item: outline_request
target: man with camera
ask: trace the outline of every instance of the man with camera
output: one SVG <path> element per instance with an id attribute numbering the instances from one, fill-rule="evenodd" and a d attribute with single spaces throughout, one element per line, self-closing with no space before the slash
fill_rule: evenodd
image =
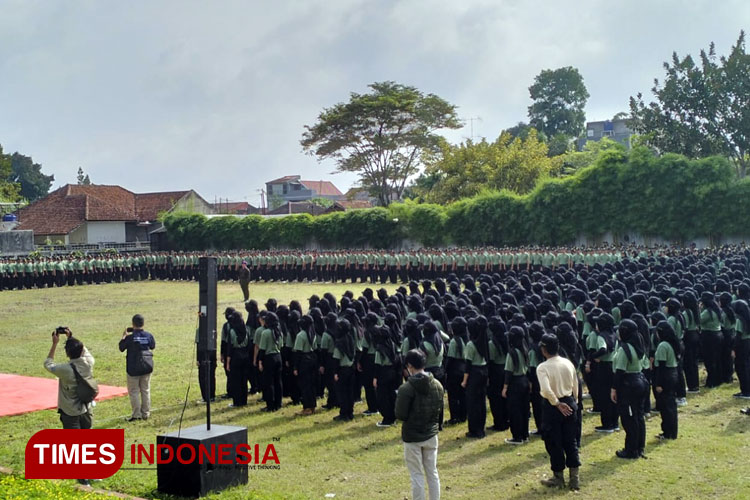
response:
<path id="1" fill-rule="evenodd" d="M 142 315 L 137 314 L 132 317 L 132 326 L 125 330 L 119 344 L 120 352 L 127 351 L 126 361 L 127 385 L 132 411 L 131 417 L 126 421 L 145 420 L 150 417 L 150 378 L 153 371 L 153 355 L 152 351 L 155 347 L 155 341 L 152 334 L 144 330 L 145 321 Z"/>
<path id="2" fill-rule="evenodd" d="M 95 360 L 80 340 L 72 337 L 72 333 L 68 327 L 58 327 L 52 334 L 52 345 L 44 364 L 45 369 L 53 374 L 59 379 L 58 390 L 58 412 L 64 429 L 90 429 L 92 425 L 92 409 L 90 404 L 83 403 L 80 399 L 77 392 L 77 383 L 76 371 L 82 379 L 91 379 L 93 375 L 93 369 Z M 56 349 L 61 335 L 67 336 L 64 347 L 66 354 L 70 361 L 65 363 L 55 363 L 54 358 Z"/>

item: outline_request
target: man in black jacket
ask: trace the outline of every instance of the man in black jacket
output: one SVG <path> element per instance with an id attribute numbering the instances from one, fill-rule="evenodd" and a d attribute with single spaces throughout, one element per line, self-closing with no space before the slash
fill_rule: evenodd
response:
<path id="1" fill-rule="evenodd" d="M 402 428 L 402 439 L 404 443 L 404 454 L 407 467 L 410 473 L 413 499 L 421 500 L 425 498 L 425 475 L 429 488 L 429 500 L 438 500 L 440 496 L 440 483 L 437 469 L 438 433 L 443 407 L 443 387 L 432 375 L 424 370 L 426 356 L 420 349 L 414 349 L 407 352 L 404 362 L 410 378 L 399 388 L 395 408 L 396 418 L 403 421 Z"/>
<path id="2" fill-rule="evenodd" d="M 142 315 L 137 314 L 132 317 L 132 327 L 125 330 L 119 344 L 120 352 L 127 351 L 126 361 L 127 385 L 132 411 L 131 417 L 126 420 L 130 421 L 148 419 L 150 412 L 150 378 L 153 371 L 153 355 L 151 351 L 155 348 L 155 341 L 153 335 L 143 329 L 145 321 Z"/>

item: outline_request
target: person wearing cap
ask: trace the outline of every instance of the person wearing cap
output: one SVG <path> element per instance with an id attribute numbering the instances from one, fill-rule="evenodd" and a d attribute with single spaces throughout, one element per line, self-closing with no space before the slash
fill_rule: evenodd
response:
<path id="1" fill-rule="evenodd" d="M 577 442 L 578 410 L 576 399 L 578 394 L 578 379 L 575 367 L 571 361 L 559 355 L 559 341 L 555 334 L 544 334 L 539 345 L 545 361 L 538 365 L 536 372 L 539 382 L 540 394 L 543 399 L 543 415 L 541 433 L 549 456 L 553 477 L 541 481 L 543 485 L 550 487 L 565 487 L 564 470 L 567 466 L 569 470 L 569 486 L 571 490 L 579 490 L 579 472 L 580 462 Z"/>
<path id="2" fill-rule="evenodd" d="M 246 260 L 242 260 L 241 265 L 239 272 L 239 282 L 243 295 L 243 299 L 246 303 L 249 299 L 249 285 L 251 277 L 251 273 Z"/>

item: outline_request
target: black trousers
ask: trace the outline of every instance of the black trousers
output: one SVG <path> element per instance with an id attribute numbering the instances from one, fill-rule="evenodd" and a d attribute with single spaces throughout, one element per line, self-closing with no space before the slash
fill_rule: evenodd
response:
<path id="1" fill-rule="evenodd" d="M 721 332 L 704 331 L 701 335 L 701 341 L 702 353 L 705 366 L 707 372 L 706 387 L 717 387 L 722 383 L 721 360 L 721 354 L 723 337 Z"/>
<path id="2" fill-rule="evenodd" d="M 267 408 L 272 411 L 281 408 L 282 404 L 282 388 L 281 373 L 282 363 L 280 354 L 266 354 L 263 361 L 263 371 L 262 373 L 264 392 Z"/>
<path id="3" fill-rule="evenodd" d="M 243 406 L 247 404 L 247 366 L 250 358 L 245 355 L 236 356 L 233 352 L 230 356 L 230 369 L 229 376 L 231 380 L 230 384 L 231 394 L 234 406 Z"/>
<path id="4" fill-rule="evenodd" d="M 92 429 L 92 415 L 89 411 L 81 415 L 75 416 L 68 415 L 61 410 L 58 409 L 59 417 L 64 429 Z"/>
<path id="5" fill-rule="evenodd" d="M 750 395 L 750 339 L 741 340 L 738 333 L 735 343 L 735 369 L 739 380 L 740 392 L 745 395 Z"/>
<path id="6" fill-rule="evenodd" d="M 676 439 L 678 434 L 678 416 L 675 391 L 678 380 L 677 368 L 667 368 L 657 367 L 658 374 L 658 382 L 663 391 L 656 394 L 657 405 L 661 415 L 661 428 L 665 437 L 671 439 Z"/>
<path id="7" fill-rule="evenodd" d="M 243 295 L 245 303 L 249 298 L 249 280 L 240 280 L 239 282 Z"/>
<path id="8" fill-rule="evenodd" d="M 623 375 L 623 382 L 617 391 L 617 408 L 625 435 L 625 451 L 632 456 L 637 456 L 642 453 L 645 448 L 646 432 L 645 416 L 642 407 L 643 396 L 648 390 L 648 384 L 644 376 L 640 373 L 627 373 Z"/>
<path id="9" fill-rule="evenodd" d="M 611 400 L 610 393 L 613 381 L 612 362 L 603 361 L 598 363 L 592 363 L 592 381 L 594 385 L 596 397 L 598 401 L 596 403 L 599 407 L 602 427 L 609 429 L 614 428 L 618 426 L 618 414 L 616 406 Z"/>
<path id="10" fill-rule="evenodd" d="M 461 385 L 466 367 L 462 364 L 458 366 L 449 368 L 447 375 L 447 382 L 446 386 L 448 395 L 448 401 L 451 421 L 461 422 L 465 421 L 467 417 L 466 396 L 465 390 Z M 455 361 L 450 362 L 455 363 Z"/>
<path id="11" fill-rule="evenodd" d="M 353 409 L 354 379 L 355 372 L 353 367 L 342 367 L 344 366 L 338 368 L 338 379 L 336 382 L 337 397 L 339 404 L 341 416 L 349 419 L 353 418 Z"/>
<path id="12" fill-rule="evenodd" d="M 688 390 L 698 390 L 699 386 L 698 358 L 700 346 L 700 339 L 697 331 L 686 331 L 683 339 L 684 345 L 683 367 Z"/>
<path id="13" fill-rule="evenodd" d="M 504 365 L 489 362 L 488 367 L 489 385 L 488 383 L 487 394 L 489 401 L 490 408 L 493 418 L 493 429 L 503 431 L 509 429 L 509 422 L 506 401 L 502 396 L 502 391 L 505 376 Z"/>
<path id="14" fill-rule="evenodd" d="M 377 365 L 375 370 L 377 381 L 377 385 L 376 392 L 378 409 L 383 419 L 383 424 L 392 424 L 396 422 L 395 413 L 396 392 L 398 387 L 398 379 L 399 375 L 394 366 Z"/>
<path id="15" fill-rule="evenodd" d="M 316 384 L 318 379 L 317 374 L 317 361 L 314 353 L 304 354 L 296 353 L 301 357 L 298 366 L 297 382 L 300 388 L 300 398 L 304 409 L 314 409 L 317 405 L 316 391 L 317 389 Z"/>
<path id="16" fill-rule="evenodd" d="M 528 377 L 531 387 L 530 399 L 532 415 L 533 416 L 535 425 L 537 430 L 541 429 L 542 423 L 542 406 L 543 402 L 540 393 L 540 388 L 538 379 L 536 375 L 536 368 L 530 368 Z"/>
<path id="17" fill-rule="evenodd" d="M 198 351 L 199 372 L 198 373 L 201 396 L 204 401 L 213 400 L 215 397 L 216 379 L 215 375 L 216 369 L 216 351 Z M 206 370 L 208 370 L 208 381 L 206 377 Z"/>
<path id="18" fill-rule="evenodd" d="M 486 412 L 486 402 L 488 371 L 486 366 L 472 366 L 469 370 L 469 375 L 466 388 L 466 401 L 467 411 L 468 431 L 474 436 L 485 436 Z"/>
<path id="19" fill-rule="evenodd" d="M 722 331 L 722 342 L 720 360 L 720 367 L 722 382 L 725 383 L 731 383 L 733 379 L 733 373 L 734 371 L 732 355 L 732 350 L 735 344 L 735 336 L 733 331 L 729 330 Z"/>
<path id="20" fill-rule="evenodd" d="M 542 407 L 542 424 L 540 431 L 550 458 L 551 470 L 555 472 L 561 472 L 566 468 L 576 468 L 580 466 L 579 452 L 577 440 L 578 417 L 579 413 L 576 399 L 572 396 L 560 398 L 560 401 L 568 405 L 574 411 L 571 415 L 566 417 L 555 407 L 545 400 Z"/>
<path id="21" fill-rule="evenodd" d="M 327 398 L 326 405 L 329 409 L 338 406 L 338 402 L 337 391 L 335 386 L 334 375 L 335 364 L 330 354 L 325 363 L 325 368 L 323 378 L 327 391 Z"/>
<path id="22" fill-rule="evenodd" d="M 530 411 L 529 407 L 530 403 L 530 384 L 528 378 L 524 375 L 519 376 L 512 376 L 508 382 L 507 401 L 511 433 L 514 440 L 526 440 L 529 436 L 528 428 L 529 424 Z"/>
<path id="23" fill-rule="evenodd" d="M 373 379 L 375 375 L 375 371 L 374 354 L 370 354 L 364 353 L 361 358 L 362 372 L 362 381 L 364 386 L 367 405 L 367 410 L 370 412 L 377 412 L 378 410 L 376 391 L 373 386 Z"/>

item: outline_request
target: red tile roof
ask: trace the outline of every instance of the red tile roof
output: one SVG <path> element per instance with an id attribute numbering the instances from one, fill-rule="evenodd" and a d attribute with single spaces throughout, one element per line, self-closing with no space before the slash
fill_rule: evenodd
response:
<path id="1" fill-rule="evenodd" d="M 113 221 L 136 222 L 154 221 L 159 212 L 170 210 L 178 200 L 190 191 L 160 193 L 135 194 L 119 186 L 93 185 L 82 186 L 68 184 L 51 193 L 46 197 L 27 206 L 19 211 L 19 229 L 31 229 L 38 235 L 59 234 L 67 234 L 87 221 Z"/>
<path id="2" fill-rule="evenodd" d="M 266 182 L 266 184 L 282 184 L 287 182 L 298 181 L 299 181 L 300 177 L 299 175 L 289 175 L 291 176 L 286 176 L 270 181 Z"/>
<path id="3" fill-rule="evenodd" d="M 346 210 L 372 208 L 372 203 L 367 200 L 340 200 L 336 201 L 334 205 L 339 205 Z"/>
<path id="4" fill-rule="evenodd" d="M 238 214 L 245 214 L 255 212 L 257 212 L 257 208 L 251 205 L 247 202 L 220 202 L 212 204 L 213 209 L 217 211 L 217 213 Z"/>
<path id="5" fill-rule="evenodd" d="M 332 182 L 328 181 L 318 181 L 300 180 L 299 182 L 307 189 L 314 191 L 320 196 L 343 196 L 343 194 Z"/>

